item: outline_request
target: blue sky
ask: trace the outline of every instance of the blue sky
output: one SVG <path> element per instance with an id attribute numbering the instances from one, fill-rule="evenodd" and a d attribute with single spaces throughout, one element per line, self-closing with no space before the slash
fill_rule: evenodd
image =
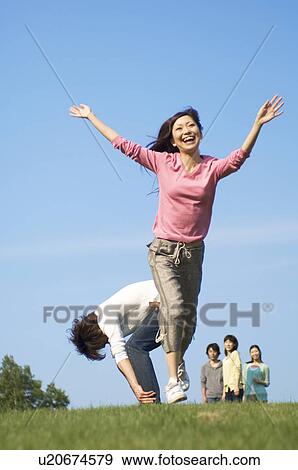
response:
<path id="1" fill-rule="evenodd" d="M 252 2 L 220 1 L 207 2 L 153 1 L 147 4 L 136 2 L 55 1 L 42 4 L 36 1 L 6 3 L 2 5 L 1 25 L 2 63 L 1 175 L 0 196 L 2 229 L 0 235 L 0 260 L 2 327 L 0 354 L 12 354 L 18 363 L 30 365 L 34 374 L 46 384 L 51 381 L 72 348 L 66 339 L 66 330 L 72 323 L 43 322 L 43 305 L 86 305 L 99 303 L 126 284 L 150 278 L 146 245 L 153 237 L 151 230 L 157 206 L 157 196 L 147 194 L 152 190 L 153 177 L 116 151 L 98 135 L 100 142 L 121 176 L 120 181 L 82 121 L 68 116 L 70 100 L 26 29 L 28 25 L 76 102 L 89 104 L 97 115 L 125 136 L 146 145 L 167 117 L 190 104 L 198 109 L 206 130 L 272 26 L 272 32 L 201 145 L 201 152 L 221 158 L 242 144 L 260 106 L 276 92 L 286 99 L 285 114 L 264 127 L 251 157 L 239 172 L 221 181 L 218 187 L 211 226 L 206 241 L 206 252 L 200 304 L 223 302 L 227 307 L 211 314 L 213 318 L 227 320 L 227 327 L 215 328 L 200 323 L 186 358 L 193 384 L 188 395 L 191 401 L 200 400 L 199 375 L 207 343 L 217 341 L 220 345 L 227 332 L 238 336 L 241 358 L 248 361 L 248 347 L 254 343 L 259 344 L 272 375 L 269 397 L 274 401 L 298 400 L 298 381 L 296 372 L 297 300 L 297 246 L 298 242 L 296 130 L 297 118 L 297 2 Z M 91 363 L 73 352 L 55 382 L 69 394 L 72 407 L 135 402 L 127 384 L 117 370 L 110 355 L 100 363 Z M 249 319 L 242 319 L 236 328 L 229 325 L 229 303 L 238 303 L 239 310 L 248 310 L 256 302 L 274 304 L 271 312 L 261 311 L 261 327 L 252 327 Z M 166 370 L 161 348 L 153 353 L 161 388 L 166 383 Z"/>

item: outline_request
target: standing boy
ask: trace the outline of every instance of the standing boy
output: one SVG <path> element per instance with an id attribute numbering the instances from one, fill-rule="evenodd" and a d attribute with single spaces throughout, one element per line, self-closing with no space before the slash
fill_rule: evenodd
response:
<path id="1" fill-rule="evenodd" d="M 213 403 L 221 401 L 223 393 L 223 372 L 222 361 L 218 359 L 220 352 L 219 347 L 217 343 L 210 343 L 206 349 L 206 353 L 209 359 L 207 363 L 202 366 L 201 371 L 202 398 L 204 403 Z"/>

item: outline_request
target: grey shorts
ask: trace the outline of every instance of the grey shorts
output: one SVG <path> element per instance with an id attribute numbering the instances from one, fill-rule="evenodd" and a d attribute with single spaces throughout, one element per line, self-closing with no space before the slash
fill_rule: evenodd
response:
<path id="1" fill-rule="evenodd" d="M 204 257 L 205 245 L 203 240 L 198 242 L 198 246 L 193 246 L 180 242 L 167 240 L 159 238 L 155 238 L 148 246 L 149 250 L 148 255 L 148 260 L 152 273 L 155 284 L 160 296 L 159 323 L 159 338 L 161 341 L 165 352 L 176 352 L 181 351 L 182 356 L 188 347 L 191 341 L 196 328 L 198 296 L 200 291 L 202 279 L 202 266 Z"/>

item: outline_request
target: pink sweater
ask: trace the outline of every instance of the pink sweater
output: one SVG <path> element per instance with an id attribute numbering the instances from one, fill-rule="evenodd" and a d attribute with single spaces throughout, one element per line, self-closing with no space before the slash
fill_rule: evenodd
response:
<path id="1" fill-rule="evenodd" d="M 219 159 L 202 154 L 203 162 L 199 163 L 191 174 L 185 170 L 179 153 L 156 152 L 143 147 L 118 135 L 111 143 L 115 148 L 150 170 L 157 174 L 159 186 L 159 206 L 153 227 L 153 231 L 156 237 L 188 243 L 206 238 L 211 221 L 212 209 L 217 184 L 220 179 L 238 170 L 244 162 L 248 156 L 242 149 L 235 150 L 227 158 Z"/>

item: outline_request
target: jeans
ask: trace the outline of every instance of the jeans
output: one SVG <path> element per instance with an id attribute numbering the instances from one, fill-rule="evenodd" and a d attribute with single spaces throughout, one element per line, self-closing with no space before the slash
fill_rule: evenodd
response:
<path id="1" fill-rule="evenodd" d="M 198 241 L 196 246 L 191 245 L 180 242 L 167 240 L 159 238 L 155 238 L 149 245 L 148 260 L 152 273 L 155 284 L 160 296 L 160 310 L 158 319 L 159 323 L 160 338 L 165 352 L 181 352 L 182 358 L 191 341 L 196 328 L 198 296 L 200 291 L 202 278 L 202 268 L 205 246 L 203 241 Z"/>
<path id="2" fill-rule="evenodd" d="M 243 394 L 243 389 L 239 389 L 239 395 L 235 395 L 233 390 L 228 389 L 228 390 L 225 394 L 225 401 L 234 402 L 242 402 Z"/>
<path id="3" fill-rule="evenodd" d="M 219 402 L 221 401 L 221 397 L 207 397 L 207 402 L 210 403 L 214 403 Z"/>
<path id="4" fill-rule="evenodd" d="M 159 329 L 157 315 L 158 317 L 158 308 L 152 308 L 150 313 L 132 335 L 126 344 L 126 350 L 138 382 L 142 387 L 144 391 L 154 391 L 156 394 L 156 403 L 160 403 L 160 391 L 154 368 L 149 353 L 160 346 L 160 343 L 156 343 L 155 339 Z"/>

